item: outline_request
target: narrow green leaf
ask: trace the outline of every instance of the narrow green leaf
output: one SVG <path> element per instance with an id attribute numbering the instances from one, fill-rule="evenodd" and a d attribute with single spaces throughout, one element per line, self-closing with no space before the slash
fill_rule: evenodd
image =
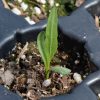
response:
<path id="1" fill-rule="evenodd" d="M 46 30 L 46 34 L 45 37 L 46 35 L 45 43 L 47 54 L 48 59 L 50 59 L 51 60 L 56 52 L 57 51 L 58 43 L 58 38 L 57 40 L 58 36 L 58 28 L 57 30 L 58 23 L 57 10 L 58 9 L 54 6 L 51 10 L 48 20 L 48 22 Z"/>
<path id="2" fill-rule="evenodd" d="M 58 29 L 57 28 L 58 24 L 57 11 L 56 7 L 53 7 L 50 13 L 48 20 L 47 27 L 46 28 L 46 32 L 43 33 L 43 32 L 38 35 L 37 42 L 38 48 L 42 58 L 44 62 L 45 68 L 46 78 L 48 79 L 49 78 L 49 74 L 51 69 L 50 68 L 50 63 L 53 57 L 57 50 L 58 44 L 58 30 L 57 32 Z"/>
<path id="3" fill-rule="evenodd" d="M 44 62 L 44 65 L 47 61 L 45 48 L 45 46 L 44 39 L 45 41 L 45 36 L 44 32 L 43 32 L 39 33 L 39 34 L 37 38 L 37 45 L 42 58 Z"/>
<path id="4" fill-rule="evenodd" d="M 59 66 L 54 66 L 56 67 L 52 67 L 51 70 L 64 76 L 65 75 L 66 75 L 70 74 L 71 70 L 67 68 Z"/>

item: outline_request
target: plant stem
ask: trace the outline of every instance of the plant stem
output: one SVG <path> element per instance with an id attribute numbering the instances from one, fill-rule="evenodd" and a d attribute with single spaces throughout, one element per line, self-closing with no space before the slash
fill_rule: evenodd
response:
<path id="1" fill-rule="evenodd" d="M 50 71 L 50 61 L 47 65 L 46 63 L 45 69 L 46 79 L 50 78 L 49 77 Z"/>
<path id="2" fill-rule="evenodd" d="M 46 73 L 46 79 L 49 79 L 50 70 L 49 72 L 49 69 Z"/>

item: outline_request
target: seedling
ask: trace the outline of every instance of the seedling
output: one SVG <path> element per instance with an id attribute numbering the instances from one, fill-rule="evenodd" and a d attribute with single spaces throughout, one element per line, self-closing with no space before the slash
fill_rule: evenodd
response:
<path id="1" fill-rule="evenodd" d="M 42 58 L 45 66 L 45 69 L 46 79 L 50 78 L 49 77 L 50 71 L 52 70 L 61 74 L 63 73 L 64 75 L 70 73 L 70 70 L 66 68 L 62 68 L 59 66 L 58 68 L 58 66 L 53 68 L 53 66 L 51 69 L 50 63 L 56 52 L 58 47 L 58 19 L 57 12 L 57 8 L 54 6 L 51 10 L 48 20 L 47 27 L 46 26 L 46 31 L 41 32 L 38 36 L 37 41 L 38 48 Z M 68 71 L 64 71 L 64 69 L 66 70 Z M 62 72 L 63 70 L 64 72 L 64 73 Z"/>

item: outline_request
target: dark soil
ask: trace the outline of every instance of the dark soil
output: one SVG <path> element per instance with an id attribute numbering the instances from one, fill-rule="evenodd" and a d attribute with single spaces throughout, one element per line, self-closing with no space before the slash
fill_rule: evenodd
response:
<path id="1" fill-rule="evenodd" d="M 69 93 L 77 84 L 74 79 L 73 76 L 73 75 L 75 72 L 79 73 L 82 77 L 83 80 L 87 75 L 93 71 L 94 67 L 92 67 L 91 62 L 90 64 L 89 58 L 86 52 L 87 51 L 85 51 L 81 53 L 79 52 L 77 47 L 76 47 L 69 51 L 65 52 L 58 51 L 55 56 L 51 63 L 52 66 L 57 65 L 61 65 L 61 66 L 70 68 L 73 71 L 67 76 L 63 76 L 59 74 L 51 72 L 50 74 L 51 84 L 50 86 L 46 87 L 45 87 L 42 85 L 45 79 L 44 66 L 43 62 L 41 59 L 41 57 L 37 49 L 35 41 L 30 43 L 28 43 L 28 49 L 25 48 L 25 45 L 20 44 L 22 43 L 17 43 L 15 47 L 13 49 L 9 54 L 9 56 L 4 59 L 0 59 L 0 84 L 4 85 L 5 86 L 10 90 L 18 94 L 24 98 L 24 100 L 37 100 L 43 97 L 53 96 L 64 93 Z"/>

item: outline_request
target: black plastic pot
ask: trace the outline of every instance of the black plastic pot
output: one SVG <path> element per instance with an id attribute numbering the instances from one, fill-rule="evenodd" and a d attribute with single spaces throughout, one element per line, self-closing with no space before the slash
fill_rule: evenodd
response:
<path id="1" fill-rule="evenodd" d="M 100 81 L 100 44 L 99 46 L 100 40 L 100 34 L 97 28 L 96 28 L 93 16 L 96 14 L 96 15 L 100 15 L 100 0 L 87 0 L 81 7 L 76 10 L 69 16 L 67 16 L 59 18 L 59 29 L 62 34 L 66 37 L 70 39 L 72 42 L 70 42 L 70 46 L 73 46 L 74 41 L 77 41 L 74 43 L 78 43 L 82 44 L 87 51 L 89 55 L 91 61 L 96 67 L 97 69 L 98 70 L 88 76 L 84 81 L 75 88 L 74 89 L 71 94 L 65 94 L 53 97 L 47 98 L 41 98 L 41 100 L 83 100 L 98 100 L 98 98 L 96 94 L 100 92 L 100 85 L 99 87 Z M 31 26 L 21 17 L 15 15 L 8 10 L 4 9 L 1 0 L 0 3 L 0 56 L 1 58 L 5 56 L 8 52 L 14 45 L 17 41 L 23 42 L 28 41 L 36 40 L 36 38 L 39 32 L 43 30 L 46 26 L 46 20 L 40 22 L 32 26 Z M 19 96 L 9 91 L 2 86 L 0 86 L 0 100 L 21 100 L 23 99 Z M 66 38 L 63 40 L 66 46 L 68 46 Z"/>

